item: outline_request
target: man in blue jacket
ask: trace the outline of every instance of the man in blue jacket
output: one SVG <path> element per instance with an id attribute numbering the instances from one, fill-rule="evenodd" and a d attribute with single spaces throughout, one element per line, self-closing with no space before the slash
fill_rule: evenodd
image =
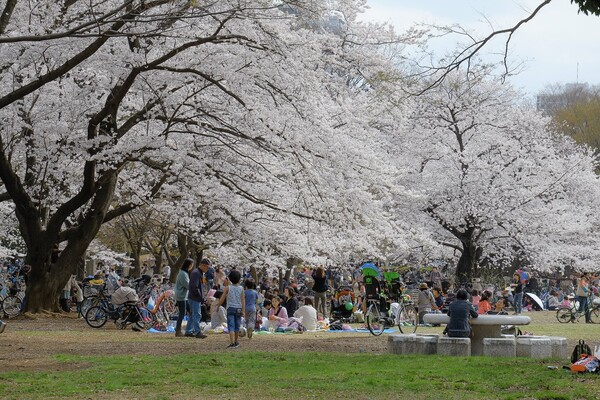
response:
<path id="1" fill-rule="evenodd" d="M 185 335 L 187 337 L 194 337 L 203 339 L 208 337 L 202 333 L 200 328 L 201 312 L 201 306 L 203 302 L 203 292 L 202 287 L 204 275 L 207 272 L 210 265 L 210 260 L 203 258 L 197 268 L 194 268 L 190 274 L 188 300 L 190 307 L 190 317 L 187 324 Z"/>

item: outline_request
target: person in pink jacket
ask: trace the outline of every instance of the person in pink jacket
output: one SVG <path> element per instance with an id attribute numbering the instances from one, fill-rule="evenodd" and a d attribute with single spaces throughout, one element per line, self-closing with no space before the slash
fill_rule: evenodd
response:
<path id="1" fill-rule="evenodd" d="M 269 320 L 271 324 L 274 324 L 276 331 L 284 331 L 288 324 L 288 316 L 286 308 L 281 305 L 281 300 L 278 296 L 274 296 L 271 300 L 272 306 L 269 312 Z"/>

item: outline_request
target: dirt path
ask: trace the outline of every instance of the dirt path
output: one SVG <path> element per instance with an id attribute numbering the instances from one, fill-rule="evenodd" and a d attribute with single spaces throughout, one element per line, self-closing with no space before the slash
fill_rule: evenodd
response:
<path id="1" fill-rule="evenodd" d="M 67 370 L 78 367 L 56 362 L 52 356 L 58 354 L 97 355 L 108 355 L 141 354 L 164 355 L 183 353 L 210 353 L 222 351 L 228 344 L 228 336 L 224 334 L 212 334 L 207 339 L 177 338 L 171 333 L 134 332 L 130 330 L 118 330 L 110 323 L 99 329 L 90 328 L 82 319 L 63 317 L 39 317 L 35 319 L 23 319 L 9 320 L 5 331 L 0 337 L 0 372 L 11 371 Z M 242 338 L 240 348 L 235 351 L 283 351 L 300 352 L 305 351 L 339 353 L 365 352 L 376 353 L 383 353 L 387 351 L 387 335 L 377 337 L 364 333 L 354 333 L 308 332 L 301 334 L 264 334 L 256 335 L 250 340 Z"/>

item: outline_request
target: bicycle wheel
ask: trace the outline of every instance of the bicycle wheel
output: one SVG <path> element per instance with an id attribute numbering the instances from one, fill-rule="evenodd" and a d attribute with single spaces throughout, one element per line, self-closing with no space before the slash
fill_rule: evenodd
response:
<path id="1" fill-rule="evenodd" d="M 575 317 L 573 313 L 571 308 L 566 307 L 562 307 L 557 310 L 556 316 L 557 320 L 561 323 L 568 323 L 572 321 Z"/>
<path id="2" fill-rule="evenodd" d="M 399 309 L 399 314 L 396 320 L 398 324 L 399 331 L 402 333 L 412 333 L 416 332 L 418 325 L 418 314 L 416 310 L 413 306 L 401 306 Z"/>
<path id="3" fill-rule="evenodd" d="M 598 324 L 600 323 L 600 307 L 595 307 L 590 310 L 591 320 L 593 323 Z"/>
<path id="4" fill-rule="evenodd" d="M 95 306 L 100 306 L 101 302 L 101 300 L 96 296 L 85 297 L 81 304 L 80 309 L 80 316 L 85 317 L 89 309 Z"/>
<path id="5" fill-rule="evenodd" d="M 372 303 L 369 307 L 366 314 L 365 319 L 367 326 L 369 330 L 373 335 L 378 336 L 382 334 L 385 328 L 385 320 L 381 314 L 379 310 L 378 304 Z"/>
<path id="6" fill-rule="evenodd" d="M 89 308 L 85 315 L 85 319 L 88 325 L 94 328 L 99 328 L 103 326 L 107 321 L 108 317 L 106 311 L 100 306 L 94 306 Z"/>
<path id="7" fill-rule="evenodd" d="M 156 329 L 162 331 L 167 331 L 169 327 L 170 318 L 168 313 L 164 304 L 161 304 L 157 311 L 154 315 L 155 322 L 153 326 Z"/>
<path id="8" fill-rule="evenodd" d="M 16 295 L 9 295 L 3 299 L 2 304 L 2 309 L 5 315 L 7 315 L 10 317 L 15 317 L 20 313 L 22 302 L 21 298 Z"/>

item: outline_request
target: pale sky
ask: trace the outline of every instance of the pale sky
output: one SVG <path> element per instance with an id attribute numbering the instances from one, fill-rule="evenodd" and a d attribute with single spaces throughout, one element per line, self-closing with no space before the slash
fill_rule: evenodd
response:
<path id="1" fill-rule="evenodd" d="M 515 62 L 522 61 L 526 62 L 526 69 L 517 76 L 511 78 L 510 82 L 515 86 L 524 89 L 529 95 L 534 95 L 550 83 L 586 82 L 595 85 L 600 84 L 600 17 L 578 14 L 576 5 L 571 4 L 570 0 L 553 0 L 549 5 L 545 6 L 533 20 L 520 27 L 511 40 L 509 60 Z M 363 19 L 392 23 L 400 33 L 415 23 L 459 24 L 482 37 L 492 32 L 490 22 L 495 30 L 512 26 L 525 17 L 540 4 L 542 0 L 368 0 L 368 4 L 371 8 Z M 505 42 L 498 40 L 483 53 L 484 60 L 501 51 Z M 435 47 L 441 54 L 446 46 L 451 46 L 453 42 L 446 42 Z M 497 61 L 501 60 L 497 54 L 490 60 Z"/>

